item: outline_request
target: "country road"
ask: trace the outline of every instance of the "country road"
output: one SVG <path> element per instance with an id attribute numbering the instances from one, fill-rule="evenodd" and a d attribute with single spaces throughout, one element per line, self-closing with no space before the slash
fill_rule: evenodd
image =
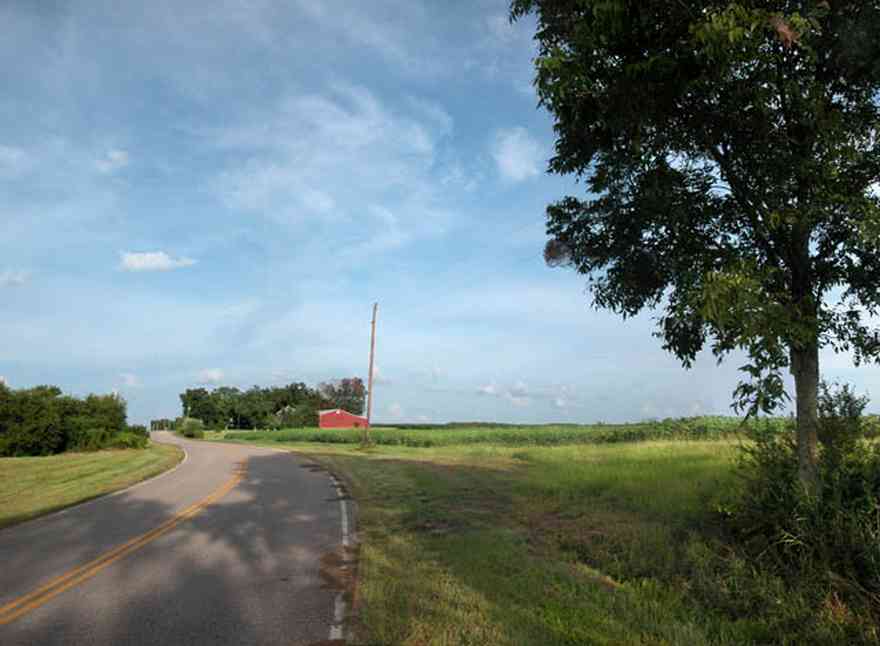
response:
<path id="1" fill-rule="evenodd" d="M 0 531 L 0 643 L 4 646 L 32 645 L 127 644 L 199 645 L 204 644 L 326 644 L 342 637 L 340 618 L 345 609 L 338 568 L 344 560 L 343 543 L 348 543 L 349 509 L 329 474 L 293 455 L 253 447 L 184 441 L 168 433 L 153 433 L 154 440 L 182 445 L 188 457 L 176 470 L 120 493 Z"/>

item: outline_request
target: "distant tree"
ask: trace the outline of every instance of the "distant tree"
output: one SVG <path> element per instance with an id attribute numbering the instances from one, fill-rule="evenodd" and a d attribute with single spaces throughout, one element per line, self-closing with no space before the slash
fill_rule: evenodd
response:
<path id="1" fill-rule="evenodd" d="M 688 367 L 707 342 L 719 360 L 737 348 L 749 355 L 745 380 L 734 393 L 741 410 L 772 412 L 787 398 L 781 372 L 788 367 L 795 379 L 799 480 L 808 489 L 816 489 L 818 350 L 852 351 L 857 362 L 878 359 L 880 336 L 867 320 L 880 307 L 880 109 L 880 3 L 876 0 L 731 1 L 689 0 L 513 0 L 510 17 L 537 15 L 536 87 L 541 103 L 555 117 L 556 149 L 549 170 L 587 180 L 589 199 L 565 198 L 548 206 L 546 261 L 570 266 L 588 278 L 595 304 L 629 317 L 646 308 L 662 308 L 657 336 Z"/>
<path id="2" fill-rule="evenodd" d="M 360 378 L 346 378 L 336 381 L 322 383 L 318 389 L 321 395 L 328 401 L 331 408 L 341 408 L 351 413 L 359 415 L 364 412 L 366 391 L 363 382 Z"/>
<path id="3" fill-rule="evenodd" d="M 197 388 L 193 389 L 187 389 L 180 397 L 183 409 L 183 416 L 202 420 L 206 425 L 213 426 L 221 415 L 216 407 L 210 391 L 204 388 Z"/>

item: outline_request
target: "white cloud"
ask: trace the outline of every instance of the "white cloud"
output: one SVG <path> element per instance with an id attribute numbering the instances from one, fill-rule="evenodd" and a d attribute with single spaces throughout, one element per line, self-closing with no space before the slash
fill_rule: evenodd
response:
<path id="1" fill-rule="evenodd" d="M 29 278 L 29 274 L 24 271 L 16 271 L 8 270 L 6 271 L 0 272 L 0 287 L 20 286 L 26 283 Z"/>
<path id="2" fill-rule="evenodd" d="M 373 375 L 373 380 L 375 385 L 392 385 L 392 380 L 384 375 L 380 368 L 378 364 L 374 364 Z"/>
<path id="3" fill-rule="evenodd" d="M 539 175 L 542 161 L 545 154 L 540 143 L 530 135 L 526 129 L 521 127 L 506 129 L 501 129 L 495 132 L 490 147 L 499 172 L 504 179 L 517 182 Z"/>
<path id="4" fill-rule="evenodd" d="M 291 93 L 236 126 L 195 130 L 208 144 L 221 150 L 231 162 L 209 180 L 209 187 L 227 208 L 275 220 L 301 241 L 305 224 L 316 232 L 299 255 L 326 256 L 326 238 L 346 230 L 346 243 L 335 250 L 337 260 L 351 266 L 379 254 L 391 252 L 415 240 L 439 234 L 454 216 L 448 208 L 450 190 L 436 181 L 455 161 L 437 153 L 441 143 L 451 130 L 451 119 L 440 106 L 415 98 L 389 105 L 363 87 L 338 83 L 319 93 Z"/>
<path id="5" fill-rule="evenodd" d="M 526 406 L 530 403 L 529 390 L 524 382 L 518 381 L 511 387 L 504 389 L 499 388 L 496 384 L 492 383 L 481 386 L 477 390 L 477 394 L 486 396 L 501 397 L 518 407 L 522 407 Z"/>
<path id="6" fill-rule="evenodd" d="M 199 372 L 197 377 L 198 383 L 206 385 L 213 385 L 220 384 L 223 380 L 225 376 L 223 370 L 214 368 L 215 369 L 204 369 Z"/>
<path id="7" fill-rule="evenodd" d="M 494 384 L 487 384 L 482 386 L 477 389 L 477 393 L 482 395 L 493 396 L 497 396 L 499 393 L 498 387 Z"/>
<path id="8" fill-rule="evenodd" d="M 17 148 L 8 146 L 0 145 L 0 177 L 14 177 L 31 167 L 31 159 L 24 150 Z"/>
<path id="9" fill-rule="evenodd" d="M 140 378 L 136 375 L 132 373 L 121 373 L 120 378 L 122 381 L 123 386 L 130 388 L 134 388 L 142 386 L 142 382 Z"/>
<path id="10" fill-rule="evenodd" d="M 564 409 L 568 407 L 568 401 L 563 397 L 559 396 L 554 399 L 554 404 L 557 408 Z"/>
<path id="11" fill-rule="evenodd" d="M 388 412 L 392 418 L 398 419 L 402 417 L 404 412 L 402 407 L 399 403 L 395 402 L 388 405 Z"/>
<path id="12" fill-rule="evenodd" d="M 509 394 L 514 397 L 527 397 L 529 393 L 528 388 L 524 382 L 520 380 L 509 389 Z"/>
<path id="13" fill-rule="evenodd" d="M 101 158 L 95 161 L 95 167 L 101 172 L 107 174 L 114 172 L 128 165 L 130 160 L 128 152 L 120 149 L 111 149 Z"/>
<path id="14" fill-rule="evenodd" d="M 504 393 L 504 398 L 515 406 L 522 407 L 529 405 L 530 401 L 530 393 L 528 388 L 523 381 L 518 381 Z"/>
<path id="15" fill-rule="evenodd" d="M 0 384 L 9 386 L 8 385 L 8 382 L 5 376 L 0 375 Z"/>
<path id="16" fill-rule="evenodd" d="M 121 268 L 127 271 L 167 271 L 175 269 L 194 265 L 197 261 L 191 258 L 185 257 L 174 258 L 163 251 L 157 251 L 153 252 L 121 252 Z"/>

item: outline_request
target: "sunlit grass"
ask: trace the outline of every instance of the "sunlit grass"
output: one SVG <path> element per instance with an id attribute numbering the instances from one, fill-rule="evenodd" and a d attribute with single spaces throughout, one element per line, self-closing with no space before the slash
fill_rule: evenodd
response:
<path id="1" fill-rule="evenodd" d="M 43 457 L 0 458 L 0 527 L 11 525 L 123 488 L 162 472 L 178 463 L 183 454 L 177 447 L 153 443 L 146 449 L 109 450 L 90 453 L 72 453 Z"/>
<path id="2" fill-rule="evenodd" d="M 711 497 L 729 480 L 736 441 L 682 441 L 546 446 L 514 446 L 479 444 L 428 447 L 376 446 L 366 449 L 346 444 L 266 442 L 253 435 L 258 444 L 287 447 L 318 460 L 346 478 L 358 505 L 361 544 L 358 601 L 360 638 L 368 644 L 514 644 L 518 645 L 631 644 L 748 644 L 740 626 L 692 604 L 681 587 L 680 562 L 688 532 L 705 520 Z"/>

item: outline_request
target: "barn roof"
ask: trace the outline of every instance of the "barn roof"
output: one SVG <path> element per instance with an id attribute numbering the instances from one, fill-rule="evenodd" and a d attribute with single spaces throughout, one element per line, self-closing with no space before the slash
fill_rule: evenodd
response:
<path id="1" fill-rule="evenodd" d="M 363 419 L 366 419 L 365 416 L 355 414 L 340 408 L 334 409 L 318 410 L 319 416 L 330 413 L 344 413 L 344 414 Z"/>

